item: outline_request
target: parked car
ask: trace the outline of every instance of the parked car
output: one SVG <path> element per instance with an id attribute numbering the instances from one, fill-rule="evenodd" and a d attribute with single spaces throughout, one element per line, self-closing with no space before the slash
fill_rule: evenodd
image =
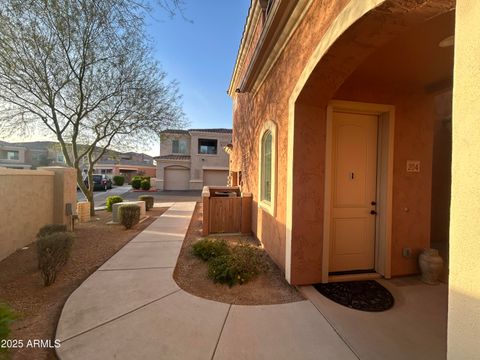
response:
<path id="1" fill-rule="evenodd" d="M 112 187 L 112 181 L 109 177 L 104 174 L 94 174 L 93 177 L 94 189 L 92 190 L 104 190 L 111 189 Z M 88 178 L 87 176 L 84 180 L 85 185 L 88 187 Z"/>

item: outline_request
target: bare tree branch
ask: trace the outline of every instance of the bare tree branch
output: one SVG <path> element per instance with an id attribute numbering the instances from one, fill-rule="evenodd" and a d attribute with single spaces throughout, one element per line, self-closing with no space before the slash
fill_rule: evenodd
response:
<path id="1" fill-rule="evenodd" d="M 167 82 L 167 75 L 153 58 L 152 51 L 144 30 L 144 18 L 156 6 L 160 6 L 168 15 L 183 14 L 183 0 L 3 0 L 0 5 L 0 134 L 25 134 L 33 128 L 46 129 L 56 136 L 68 165 L 76 168 L 78 185 L 93 205 L 93 187 L 87 188 L 83 183 L 82 163 L 88 163 L 89 184 L 93 184 L 92 176 L 95 163 L 113 146 L 129 146 L 144 145 L 158 139 L 158 133 L 165 128 L 181 125 L 184 117 L 177 82 Z"/>

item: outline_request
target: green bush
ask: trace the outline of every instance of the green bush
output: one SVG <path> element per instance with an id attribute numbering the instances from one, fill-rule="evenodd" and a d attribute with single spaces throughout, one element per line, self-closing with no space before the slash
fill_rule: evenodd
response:
<path id="1" fill-rule="evenodd" d="M 16 314 L 5 304 L 0 303 L 0 343 L 7 339 L 10 333 L 10 326 L 13 321 L 17 318 L 17 314 Z M 2 354 L 6 354 L 9 348 L 0 345 L 0 358 L 2 358 Z"/>
<path id="2" fill-rule="evenodd" d="M 108 196 L 106 200 L 106 205 L 107 211 L 111 212 L 112 210 L 113 204 L 123 202 L 123 198 L 119 196 Z"/>
<path id="3" fill-rule="evenodd" d="M 55 280 L 58 272 L 61 267 L 66 264 L 69 257 L 74 238 L 72 233 L 64 232 L 56 232 L 39 238 L 37 241 L 37 248 L 38 266 L 42 274 L 45 286 L 51 285 Z"/>
<path id="4" fill-rule="evenodd" d="M 125 177 L 123 176 L 117 175 L 113 177 L 113 181 L 115 185 L 120 186 L 124 185 L 125 179 Z"/>
<path id="5" fill-rule="evenodd" d="M 219 240 L 203 239 L 196 242 L 192 245 L 193 254 L 198 257 L 205 261 L 209 261 L 211 259 L 216 258 L 220 256 L 227 255 L 231 254 L 231 250 L 225 239 Z"/>
<path id="6" fill-rule="evenodd" d="M 121 205 L 119 209 L 120 223 L 125 226 L 126 230 L 131 228 L 135 225 L 139 223 L 140 217 L 140 208 L 138 205 L 132 204 L 128 204 L 130 205 Z"/>
<path id="7" fill-rule="evenodd" d="M 260 273 L 266 270 L 266 264 L 263 259 L 262 254 L 260 250 L 251 246 L 245 245 L 239 245 L 232 249 L 231 255 L 224 255 L 217 257 L 211 259 L 208 264 L 208 277 L 217 282 L 231 286 L 235 284 L 242 284 L 248 281 Z"/>
<path id="8" fill-rule="evenodd" d="M 137 179 L 133 178 L 131 184 L 132 188 L 137 190 L 141 188 L 142 179 L 141 181 L 141 179 Z"/>
<path id="9" fill-rule="evenodd" d="M 66 232 L 67 230 L 67 226 L 63 224 L 47 224 L 41 228 L 37 234 L 37 239 L 58 232 Z"/>
<path id="10" fill-rule="evenodd" d="M 145 201 L 146 205 L 146 209 L 147 211 L 153 208 L 154 204 L 154 197 L 150 195 L 143 195 L 139 196 L 138 200 L 143 201 Z"/>
<path id="11" fill-rule="evenodd" d="M 149 180 L 150 182 L 150 176 L 149 176 L 136 175 L 132 177 L 132 180 L 139 180 L 143 181 L 144 180 Z"/>
<path id="12" fill-rule="evenodd" d="M 141 188 L 142 190 L 146 190 L 146 191 L 150 190 L 151 185 L 150 184 L 150 180 L 146 180 L 146 179 L 141 181 Z"/>

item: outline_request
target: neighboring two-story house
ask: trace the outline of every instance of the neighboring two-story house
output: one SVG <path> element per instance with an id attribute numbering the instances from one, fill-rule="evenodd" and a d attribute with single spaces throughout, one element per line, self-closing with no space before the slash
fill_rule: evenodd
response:
<path id="1" fill-rule="evenodd" d="M 0 142 L 0 166 L 4 167 L 27 168 L 35 168 L 41 166 L 66 166 L 66 162 L 59 143 L 51 141 L 35 141 L 31 142 L 12 143 Z M 141 175 L 155 177 L 156 169 L 156 165 L 152 157 L 146 154 L 133 152 L 120 152 L 113 150 L 108 150 L 95 165 L 93 173 L 113 175 L 124 175 L 128 183 L 134 175 Z M 86 172 L 88 167 L 84 159 L 80 166 Z M 102 148 L 97 148 L 96 153 L 100 152 Z"/>
<path id="2" fill-rule="evenodd" d="M 156 157 L 157 163 L 157 178 L 156 189 L 161 190 L 200 190 L 207 185 L 227 185 L 229 170 L 229 156 L 223 149 L 232 142 L 232 129 L 217 129 L 166 130 L 161 133 L 160 148 L 160 156 Z"/>
<path id="3" fill-rule="evenodd" d="M 28 169 L 32 166 L 26 163 L 26 147 L 17 146 L 4 142 L 0 142 L 0 167 L 14 168 L 21 169 Z"/>

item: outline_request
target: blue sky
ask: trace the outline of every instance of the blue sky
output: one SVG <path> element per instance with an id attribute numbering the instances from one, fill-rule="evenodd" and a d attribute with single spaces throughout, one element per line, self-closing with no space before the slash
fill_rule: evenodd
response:
<path id="1" fill-rule="evenodd" d="M 180 16 L 170 19 L 161 12 L 157 12 L 156 21 L 150 20 L 148 30 L 154 41 L 155 56 L 162 64 L 169 77 L 177 79 L 180 84 L 180 90 L 183 95 L 183 106 L 191 127 L 195 128 L 212 127 L 232 127 L 232 112 L 231 101 L 226 93 L 234 65 L 250 1 L 246 0 L 186 0 L 185 17 L 193 22 L 186 21 Z"/>

